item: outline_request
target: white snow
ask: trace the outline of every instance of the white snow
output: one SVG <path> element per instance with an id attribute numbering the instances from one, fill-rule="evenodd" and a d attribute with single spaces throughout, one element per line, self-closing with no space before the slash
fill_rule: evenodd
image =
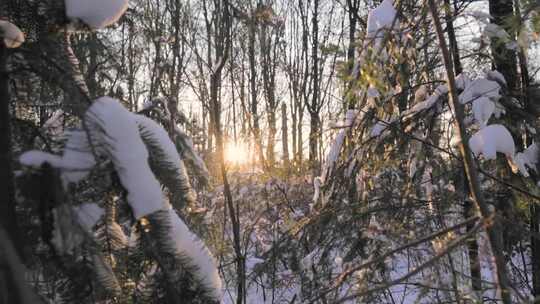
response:
<path id="1" fill-rule="evenodd" d="M 369 12 L 368 16 L 367 25 L 367 37 L 372 39 L 376 37 L 381 38 L 382 36 L 381 29 L 390 29 L 396 17 L 397 13 L 394 7 L 393 8 L 392 0 L 384 0 L 381 4 Z"/>
<path id="2" fill-rule="evenodd" d="M 474 115 L 475 120 L 478 124 L 481 129 L 486 126 L 488 121 L 494 112 L 495 110 L 495 105 L 493 101 L 486 97 L 481 97 L 474 100 L 473 103 L 472 108 Z"/>
<path id="3" fill-rule="evenodd" d="M 99 220 L 105 213 L 104 209 L 100 207 L 95 203 L 85 203 L 78 206 L 72 207 L 77 217 L 77 219 L 83 228 L 90 230 L 94 227 Z"/>
<path id="4" fill-rule="evenodd" d="M 403 112 L 403 116 L 409 115 L 412 114 L 416 114 L 416 113 L 430 108 L 433 107 L 440 97 L 440 95 L 436 93 L 432 95 L 425 100 L 416 104 L 411 108 Z M 375 131 L 375 127 L 372 131 L 372 132 Z"/>
<path id="5" fill-rule="evenodd" d="M 522 152 L 517 153 L 515 159 L 519 171 L 523 176 L 528 177 L 529 175 L 528 168 L 534 171 L 537 171 L 538 157 L 539 150 L 537 144 L 532 144 L 526 149 Z"/>
<path id="6" fill-rule="evenodd" d="M 370 98 L 376 98 L 380 96 L 380 94 L 378 90 L 374 87 L 370 86 L 367 91 L 367 96 Z"/>
<path id="7" fill-rule="evenodd" d="M 381 120 L 380 120 L 376 122 L 376 123 L 373 127 L 370 133 L 370 137 L 377 137 L 381 135 L 389 126 L 389 123 Z"/>
<path id="8" fill-rule="evenodd" d="M 151 108 L 154 104 L 153 100 L 146 100 L 142 103 L 141 107 L 141 111 L 144 110 Z"/>
<path id="9" fill-rule="evenodd" d="M 496 70 L 491 70 L 493 71 L 488 71 L 486 74 L 487 79 L 495 81 L 502 85 L 507 86 L 507 83 L 504 77 L 500 72 Z"/>
<path id="10" fill-rule="evenodd" d="M 128 7 L 128 0 L 65 0 L 66 16 L 73 20 L 80 20 L 91 28 L 94 29 L 101 29 L 114 23 L 119 20 L 122 15 L 124 14 Z"/>
<path id="11" fill-rule="evenodd" d="M 513 159 L 515 151 L 515 145 L 512 137 L 509 131 L 503 125 L 497 124 L 493 124 L 481 129 L 470 138 L 469 143 L 471 151 L 477 156 L 481 154 L 486 159 L 495 159 L 497 152 L 505 154 L 509 159 Z"/>
<path id="12" fill-rule="evenodd" d="M 435 90 L 435 94 L 444 95 L 448 93 L 449 91 L 448 86 L 446 84 L 442 84 L 438 86 L 437 87 Z"/>
<path id="13" fill-rule="evenodd" d="M 326 162 L 325 163 L 323 172 L 322 179 L 325 180 L 327 174 L 332 171 L 334 165 L 338 158 L 344 141 L 348 130 L 352 127 L 356 118 L 358 114 L 358 110 L 348 110 L 346 114 L 344 125 L 343 129 L 338 133 L 334 141 L 331 146 L 326 158 Z"/>
<path id="14" fill-rule="evenodd" d="M 178 216 L 174 210 L 168 209 L 171 224 L 170 237 L 175 242 L 177 251 L 182 254 L 188 257 L 191 262 L 199 269 L 195 274 L 200 281 L 207 287 L 212 289 L 214 298 L 219 301 L 222 297 L 221 290 L 221 281 L 216 264 L 210 252 L 196 235 L 191 232 L 186 225 Z"/>
<path id="15" fill-rule="evenodd" d="M 484 96 L 492 99 L 495 101 L 500 98 L 499 92 L 500 86 L 497 82 L 489 80 L 482 78 L 478 78 L 471 82 L 459 96 L 459 99 L 462 104 L 468 103 L 479 97 Z"/>
<path id="16" fill-rule="evenodd" d="M 137 123 L 141 129 L 141 134 L 149 134 L 161 148 L 164 153 L 164 161 L 170 164 L 171 167 L 175 172 L 180 183 L 177 190 L 181 190 L 187 192 L 186 195 L 191 195 L 194 199 L 195 195 L 190 186 L 189 179 L 184 162 L 180 157 L 178 150 L 163 127 L 153 120 L 145 116 L 141 115 L 133 114 Z M 174 189 L 168 189 L 172 191 Z"/>
<path id="17" fill-rule="evenodd" d="M 41 167 L 44 163 L 48 163 L 53 167 L 57 168 L 62 166 L 62 161 L 60 156 L 36 150 L 32 150 L 24 153 L 20 155 L 19 160 L 20 163 L 25 166 L 37 168 Z"/>
<path id="18" fill-rule="evenodd" d="M 493 23 L 488 23 L 484 28 L 483 34 L 481 34 L 490 38 L 497 38 L 507 40 L 505 39 L 510 39 L 510 35 L 501 27 Z"/>
<path id="19" fill-rule="evenodd" d="M 95 160 L 90 150 L 86 135 L 83 131 L 72 131 L 67 134 L 68 139 L 62 156 L 51 154 L 46 152 L 33 150 L 23 153 L 19 158 L 21 165 L 38 168 L 45 162 L 49 163 L 53 167 L 61 170 L 61 176 L 65 186 L 70 183 L 76 183 L 83 179 L 95 165 Z"/>
<path id="20" fill-rule="evenodd" d="M 377 54 L 375 54 L 384 58 L 388 57 L 384 49 L 381 53 L 381 41 L 384 36 L 384 30 L 391 30 L 392 24 L 396 27 L 398 23 L 393 21 L 396 19 L 397 13 L 394 7 L 393 8 L 392 0 L 384 0 L 381 4 L 369 12 L 368 14 L 365 45 L 366 47 L 369 43 L 373 42 L 373 48 Z"/>
<path id="21" fill-rule="evenodd" d="M 492 17 L 491 15 L 483 11 L 477 10 L 476 11 L 472 11 L 467 14 L 477 19 L 482 22 L 489 22 Z"/>
<path id="22" fill-rule="evenodd" d="M 4 41 L 4 45 L 8 48 L 18 48 L 25 40 L 23 32 L 15 25 L 10 22 L 4 20 L 0 20 L 0 37 L 2 37 Z"/>
<path id="23" fill-rule="evenodd" d="M 315 177 L 313 180 L 314 190 L 313 201 L 315 204 L 319 200 L 320 194 L 320 188 L 321 186 L 324 182 L 321 177 Z"/>
<path id="24" fill-rule="evenodd" d="M 68 139 L 64 148 L 62 159 L 63 165 L 67 169 L 62 172 L 62 175 L 65 181 L 74 183 L 78 182 L 87 176 L 91 168 L 95 166 L 96 162 L 91 150 L 86 132 L 82 131 L 71 131 L 67 133 Z"/>
<path id="25" fill-rule="evenodd" d="M 148 159 L 148 151 L 140 136 L 136 121 L 135 116 L 125 108 L 116 100 L 109 97 L 101 97 L 94 101 L 92 105 L 86 113 L 86 118 L 89 123 L 96 124 L 92 128 L 99 129 L 104 133 L 100 141 L 108 145 L 108 151 L 118 174 L 121 182 L 124 187 L 128 192 L 127 199 L 137 219 L 161 209 L 164 204 L 164 200 L 160 185 L 156 179 L 149 166 Z"/>
<path id="26" fill-rule="evenodd" d="M 177 150 L 173 143 L 170 139 L 166 131 L 158 123 L 151 119 L 147 117 L 142 115 L 134 114 L 134 118 L 136 123 L 145 130 L 152 133 L 154 138 L 158 140 L 158 143 L 164 151 L 166 153 L 167 161 L 177 165 L 181 160 Z"/>
<path id="27" fill-rule="evenodd" d="M 457 88 L 461 90 L 463 90 L 468 86 L 469 86 L 471 81 L 469 77 L 466 73 L 460 73 L 455 79 L 455 83 Z"/>

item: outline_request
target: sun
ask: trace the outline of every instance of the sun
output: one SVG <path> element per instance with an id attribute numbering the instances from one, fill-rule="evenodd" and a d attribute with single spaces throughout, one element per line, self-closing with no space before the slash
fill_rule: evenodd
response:
<path id="1" fill-rule="evenodd" d="M 227 142 L 225 146 L 224 157 L 225 155 L 225 161 L 230 164 L 237 165 L 245 164 L 249 161 L 250 157 L 249 148 L 247 144 L 243 142 Z"/>

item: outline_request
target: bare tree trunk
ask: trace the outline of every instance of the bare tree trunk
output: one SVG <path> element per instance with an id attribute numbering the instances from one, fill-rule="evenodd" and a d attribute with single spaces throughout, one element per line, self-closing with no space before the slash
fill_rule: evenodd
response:
<path id="1" fill-rule="evenodd" d="M 482 289 L 482 283 L 480 263 L 478 254 L 479 250 L 477 240 L 475 237 L 471 237 L 467 242 L 468 255 L 472 289 L 479 295 L 481 295 Z M 450 0 L 444 0 L 445 8 L 445 18 L 449 42 L 450 51 L 453 61 L 454 68 L 456 76 L 462 72 L 462 68 L 457 41 L 453 24 L 453 14 L 451 8 Z M 474 207 L 468 199 L 470 193 L 469 188 L 466 184 L 464 187 L 464 214 L 466 218 L 473 216 L 476 212 Z M 473 223 L 466 226 L 466 232 L 471 231 L 474 227 Z M 466 174 L 463 170 L 462 177 L 466 179 Z"/>
<path id="2" fill-rule="evenodd" d="M 287 112 L 287 108 L 285 103 L 282 103 L 281 107 L 282 137 L 282 143 L 283 163 L 286 168 L 290 167 L 289 166 L 289 160 L 288 141 L 288 134 L 287 119 L 288 121 Z"/>
<path id="3" fill-rule="evenodd" d="M 314 172 L 314 174 L 318 174 L 318 150 L 319 128 L 319 117 L 318 112 L 310 111 L 310 122 L 309 145 L 309 157 L 310 167 Z"/>
<path id="4" fill-rule="evenodd" d="M 303 162 L 303 133 L 303 112 L 304 114 L 303 108 L 301 108 L 299 114 L 297 122 L 297 156 L 298 166 L 301 166 Z"/>
<path id="5" fill-rule="evenodd" d="M 233 245 L 236 257 L 237 287 L 237 304 L 245 303 L 246 295 L 246 272 L 245 259 L 242 253 L 239 216 L 233 203 L 233 199 L 231 190 L 227 175 L 227 169 L 224 157 L 224 143 L 223 132 L 221 122 L 221 102 L 220 95 L 222 71 L 226 63 L 230 59 L 231 39 L 231 17 L 229 13 L 229 6 L 226 1 L 214 0 L 215 10 L 213 18 L 217 19 L 219 23 L 215 31 L 208 31 L 209 36 L 214 32 L 215 54 L 215 63 L 211 62 L 212 69 L 210 77 L 210 113 L 214 126 L 214 132 L 216 139 L 216 149 L 220 172 L 223 181 L 225 202 L 231 219 L 233 234 Z M 206 1 L 204 4 L 206 10 Z"/>
<path id="6" fill-rule="evenodd" d="M 312 20 L 312 73 L 312 99 L 308 109 L 310 113 L 310 124 L 309 147 L 309 160 L 311 169 L 314 170 L 314 174 L 318 173 L 318 148 L 319 126 L 320 121 L 318 112 L 320 91 L 319 93 L 319 65 L 318 50 L 319 46 L 318 37 L 318 0 L 314 0 L 314 4 Z"/>
<path id="7" fill-rule="evenodd" d="M 297 115 L 296 111 L 291 111 L 291 119 L 292 117 L 291 126 L 292 146 L 292 159 L 293 163 L 297 163 Z M 297 101 L 292 101 L 295 102 Z"/>
<path id="8" fill-rule="evenodd" d="M 257 78 L 255 54 L 255 41 L 256 25 L 255 20 L 251 20 L 249 24 L 249 36 L 248 51 L 250 74 L 249 80 L 250 86 L 251 99 L 250 108 L 250 114 L 252 118 L 252 130 L 254 138 L 255 146 L 260 161 L 263 167 L 265 167 L 264 162 L 265 164 L 263 149 L 262 144 L 260 127 L 259 122 L 257 92 L 257 83 L 256 85 Z"/>
<path id="9" fill-rule="evenodd" d="M 532 251 L 531 255 L 532 273 L 533 290 L 532 295 L 536 298 L 540 297 L 540 263 L 539 259 L 540 253 L 540 240 L 537 238 L 540 234 L 540 209 L 537 204 L 533 202 L 530 206 L 531 220 L 530 219 L 531 241 L 531 247 Z"/>
<path id="10" fill-rule="evenodd" d="M 0 223 L 7 231 L 10 239 L 14 240 L 17 251 L 21 252 L 20 236 L 16 219 L 15 204 L 16 206 L 15 197 L 14 180 L 12 164 L 11 122 L 9 104 L 10 99 L 8 85 L 8 76 L 6 68 L 7 58 L 7 49 L 4 47 L 3 40 L 0 40 L 0 104 L 1 102 L 0 114 L 0 185 L 2 185 L 2 191 L 0 191 Z"/>
<path id="11" fill-rule="evenodd" d="M 481 191 L 478 176 L 478 172 L 473 160 L 470 148 L 468 144 L 468 139 L 463 121 L 463 108 L 458 99 L 457 94 L 454 75 L 450 56 L 434 0 L 428 0 L 430 11 L 432 16 L 442 53 L 447 76 L 449 91 L 449 102 L 452 110 L 455 116 L 455 126 L 459 139 L 459 148 L 469 185 L 472 199 L 484 220 L 490 222 L 486 227 L 489 240 L 494 257 L 496 268 L 496 272 L 497 280 L 496 284 L 504 304 L 511 304 L 510 286 L 503 253 L 502 232 L 499 220 L 496 213 L 491 212 L 488 205 L 485 201 Z"/>
<path id="12" fill-rule="evenodd" d="M 348 15 L 349 23 L 349 37 L 347 52 L 347 61 L 349 66 L 348 70 L 350 75 L 352 75 L 355 62 L 356 43 L 357 43 L 356 39 L 355 39 L 357 23 L 359 22 L 359 17 L 358 13 L 360 5 L 360 0 L 347 0 Z M 345 105 L 348 109 L 352 109 L 355 107 L 356 101 L 353 94 L 350 93 L 355 84 L 354 78 L 352 81 L 346 81 L 345 85 L 346 87 L 344 94 Z"/>

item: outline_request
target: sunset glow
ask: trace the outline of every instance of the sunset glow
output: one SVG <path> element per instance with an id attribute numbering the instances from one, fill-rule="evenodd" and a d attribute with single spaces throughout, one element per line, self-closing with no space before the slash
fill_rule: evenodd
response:
<path id="1" fill-rule="evenodd" d="M 243 142 L 228 142 L 225 146 L 225 161 L 230 164 L 237 165 L 245 164 L 249 161 L 250 157 L 250 153 L 249 148 L 247 144 Z"/>

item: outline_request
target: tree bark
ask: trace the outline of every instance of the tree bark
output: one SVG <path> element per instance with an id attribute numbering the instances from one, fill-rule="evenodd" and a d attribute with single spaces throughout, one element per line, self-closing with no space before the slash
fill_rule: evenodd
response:
<path id="1" fill-rule="evenodd" d="M 498 218 L 496 212 L 491 212 L 488 205 L 484 199 L 478 178 L 478 172 L 473 160 L 471 151 L 468 143 L 468 139 L 463 121 L 463 106 L 459 103 L 451 59 L 446 42 L 434 0 L 428 0 L 429 8 L 432 16 L 440 46 L 446 71 L 449 90 L 449 104 L 455 116 L 454 122 L 459 138 L 459 148 L 469 185 L 472 199 L 486 224 L 486 228 L 489 240 L 494 257 L 496 268 L 496 282 L 497 288 L 502 298 L 503 303 L 507 304 L 511 304 L 510 285 L 507 273 L 503 251 L 502 236 L 502 229 Z"/>
<path id="2" fill-rule="evenodd" d="M 282 151 L 283 157 L 282 155 L 284 167 L 288 168 L 289 166 L 289 161 L 288 140 L 288 133 L 287 118 L 288 120 L 287 113 L 287 108 L 285 103 L 282 103 L 281 108 L 282 137 Z"/>
<path id="3" fill-rule="evenodd" d="M 317 174 L 319 170 L 318 167 L 318 143 L 320 122 L 319 115 L 319 100 L 320 96 L 319 91 L 319 60 L 318 51 L 319 47 L 318 34 L 318 7 L 319 1 L 315 0 L 314 4 L 312 20 L 312 55 L 311 53 L 312 61 L 312 98 L 310 104 L 308 105 L 310 114 L 310 125 L 309 148 L 309 160 L 311 169 Z"/>
<path id="4" fill-rule="evenodd" d="M 450 53 L 451 53 L 455 75 L 457 75 L 463 72 L 462 66 L 460 58 L 458 45 L 453 24 L 454 15 L 451 8 L 450 0 L 444 0 L 445 14 L 445 18 L 449 42 Z M 476 237 L 472 237 L 467 240 L 467 246 L 472 289 L 479 295 L 481 295 L 482 289 L 482 281 L 480 263 L 478 254 L 479 249 Z M 464 214 L 466 218 L 473 216 L 476 212 L 474 207 L 468 199 L 470 193 L 469 188 L 465 183 L 464 190 Z M 466 231 L 469 232 L 474 228 L 474 225 L 470 224 L 466 226 Z M 465 180 L 466 174 L 464 171 L 460 174 Z"/>
<path id="5" fill-rule="evenodd" d="M 248 52 L 250 73 L 249 78 L 251 98 L 250 107 L 250 114 L 252 118 L 252 131 L 255 145 L 255 149 L 259 157 L 259 160 L 263 167 L 265 162 L 262 144 L 260 127 L 259 120 L 258 110 L 257 85 L 256 83 L 257 79 L 257 75 L 255 55 L 255 43 L 256 25 L 255 20 L 250 20 L 249 27 L 249 35 Z"/>
<path id="6" fill-rule="evenodd" d="M 2 191 L 0 191 L 0 224 L 5 227 L 10 239 L 13 240 L 16 250 L 21 253 L 20 235 L 16 218 L 15 206 L 16 206 L 15 198 L 14 179 L 12 164 L 11 122 L 9 105 L 10 99 L 8 85 L 9 78 L 6 65 L 8 53 L 3 43 L 3 40 L 0 40 L 0 103 L 1 105 L 0 112 L 0 183 L 2 186 Z"/>

